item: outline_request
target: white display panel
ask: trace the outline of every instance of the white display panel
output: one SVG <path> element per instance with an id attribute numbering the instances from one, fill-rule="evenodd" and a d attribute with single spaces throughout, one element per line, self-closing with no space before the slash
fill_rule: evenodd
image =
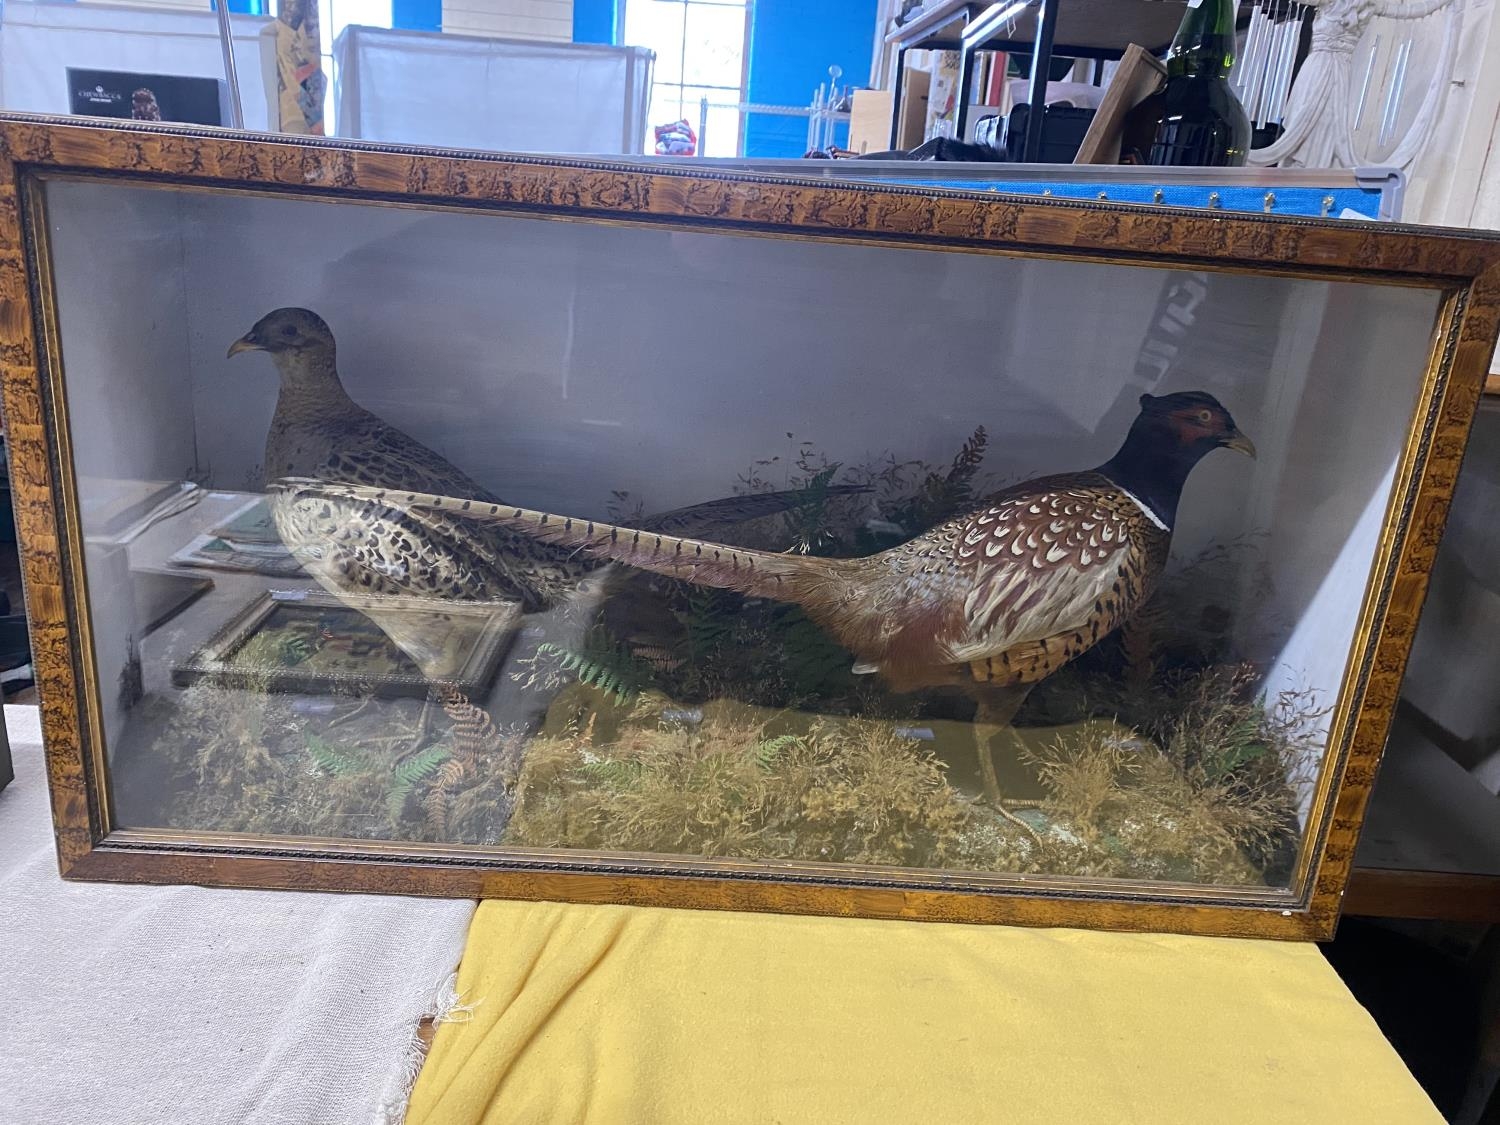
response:
<path id="1" fill-rule="evenodd" d="M 639 153 L 644 139 L 653 55 L 644 49 L 475 37 L 355 26 L 344 30 L 335 44 L 338 135 L 376 141 L 498 151 L 597 154 Z"/>

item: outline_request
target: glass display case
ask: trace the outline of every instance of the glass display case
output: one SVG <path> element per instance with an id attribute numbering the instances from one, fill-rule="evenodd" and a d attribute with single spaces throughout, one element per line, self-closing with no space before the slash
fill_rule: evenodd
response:
<path id="1" fill-rule="evenodd" d="M 771 179 L 194 131 L 0 121 L 0 356 L 62 864 L 69 877 L 534 897 L 1304 937 L 1330 933 L 1495 333 L 1497 243 L 1480 235 Z"/>

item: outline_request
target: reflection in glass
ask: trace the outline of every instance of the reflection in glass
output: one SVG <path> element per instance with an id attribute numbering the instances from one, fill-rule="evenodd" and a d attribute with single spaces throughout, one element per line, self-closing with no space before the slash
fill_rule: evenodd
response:
<path id="1" fill-rule="evenodd" d="M 46 188 L 65 381 L 83 515 L 90 608 L 116 819 L 124 825 L 1172 881 L 1247 887 L 1286 886 L 1302 843 L 1308 782 L 1318 774 L 1437 309 L 1431 291 L 378 207 L 60 181 Z"/>

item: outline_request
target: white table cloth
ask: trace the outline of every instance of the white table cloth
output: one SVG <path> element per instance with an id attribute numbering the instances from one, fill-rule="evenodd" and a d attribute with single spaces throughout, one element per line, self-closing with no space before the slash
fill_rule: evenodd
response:
<path id="1" fill-rule="evenodd" d="M 401 1121 L 409 1084 L 421 1062 L 415 1035 L 419 1019 L 445 1007 L 474 906 L 471 901 L 69 883 L 57 877 L 36 708 L 5 707 L 17 778 L 0 796 L 0 1120 L 9 1125 L 51 1125 L 72 1120 L 98 1125 L 338 1125 Z"/>

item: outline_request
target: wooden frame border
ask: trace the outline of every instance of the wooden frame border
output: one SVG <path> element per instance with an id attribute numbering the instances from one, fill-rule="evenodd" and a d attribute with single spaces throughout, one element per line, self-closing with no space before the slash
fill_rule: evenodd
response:
<path id="1" fill-rule="evenodd" d="M 82 124 L 75 120 L 16 115 L 0 118 L 0 374 L 60 866 L 65 878 L 581 901 L 1312 939 L 1332 934 L 1442 528 L 1500 323 L 1500 240 L 1470 232 L 998 196 L 963 192 L 808 181 L 281 137 L 164 126 Z M 50 288 L 41 282 L 46 236 L 24 185 L 35 174 L 97 175 L 206 189 L 263 191 L 396 204 L 820 238 L 1425 287 L 1445 293 L 1414 424 L 1400 461 L 1292 892 L 960 875 L 847 866 L 679 860 L 617 854 L 536 852 L 108 829 L 100 746 L 68 436 L 53 406 L 60 377 Z"/>

